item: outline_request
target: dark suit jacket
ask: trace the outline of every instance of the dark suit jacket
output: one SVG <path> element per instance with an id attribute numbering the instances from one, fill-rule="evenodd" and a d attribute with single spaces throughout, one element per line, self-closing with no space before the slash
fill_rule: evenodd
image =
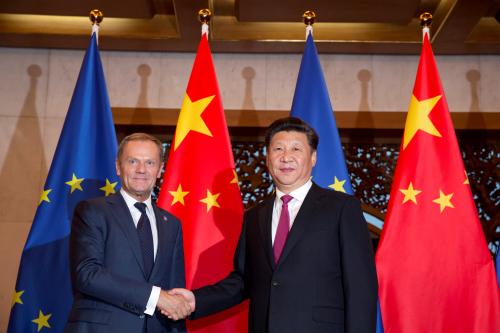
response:
<path id="1" fill-rule="evenodd" d="M 175 287 L 185 287 L 185 281 L 182 234 L 180 222 L 171 214 L 153 205 L 158 231 L 158 247 L 154 267 L 148 280 L 143 269 L 143 260 L 136 229 L 128 207 L 120 193 L 109 196 L 80 202 L 75 209 L 70 240 L 70 259 L 74 296 L 74 301 L 65 332 L 90 332 L 94 333 L 105 332 L 142 332 L 146 324 L 148 333 L 165 332 L 185 332 L 185 326 L 183 322 L 174 323 L 156 312 L 152 317 L 144 314 L 153 284 L 165 290 Z"/>
<path id="2" fill-rule="evenodd" d="M 274 196 L 245 213 L 243 227 L 234 259 L 234 271 L 217 284 L 195 290 L 196 308 L 193 318 L 198 318 L 228 308 L 249 297 L 249 333 L 333 332 L 374 333 L 376 321 L 377 280 L 372 249 L 368 231 L 359 203 L 354 197 L 330 190 L 323 189 L 313 184 L 302 205 L 293 224 L 278 264 L 274 265 L 271 234 L 271 225 Z"/>

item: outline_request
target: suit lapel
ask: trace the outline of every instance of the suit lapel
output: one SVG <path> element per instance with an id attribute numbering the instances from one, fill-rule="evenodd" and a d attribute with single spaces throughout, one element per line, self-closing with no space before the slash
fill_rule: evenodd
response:
<path id="1" fill-rule="evenodd" d="M 129 242 L 130 247 L 145 277 L 147 276 L 144 270 L 144 264 L 142 254 L 140 247 L 140 243 L 138 235 L 132 217 L 123 197 L 119 194 L 115 194 L 108 197 L 108 204 L 112 205 L 111 211 L 115 217 L 115 219 L 120 227 L 124 233 Z"/>
<path id="2" fill-rule="evenodd" d="M 264 244 L 264 249 L 270 266 L 274 269 L 275 264 L 274 261 L 274 256 L 272 248 L 272 240 L 271 236 L 272 232 L 272 215 L 273 207 L 275 199 L 275 194 L 265 200 L 263 206 L 259 209 L 258 214 L 258 222 L 260 231 Z"/>
<path id="3" fill-rule="evenodd" d="M 278 262 L 278 266 L 284 261 L 304 234 L 311 222 L 314 218 L 315 212 L 317 213 L 315 208 L 319 201 L 321 194 L 320 188 L 313 183 L 311 188 L 306 196 L 294 221 L 291 229 L 289 233 L 282 253 Z"/>

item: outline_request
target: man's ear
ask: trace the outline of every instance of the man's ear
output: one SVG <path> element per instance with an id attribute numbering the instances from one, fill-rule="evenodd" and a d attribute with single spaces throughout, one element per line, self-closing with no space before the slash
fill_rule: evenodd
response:
<path id="1" fill-rule="evenodd" d="M 163 161 L 161 164 L 156 178 L 160 178 L 161 177 L 161 173 L 163 169 L 164 165 Z"/>
<path id="2" fill-rule="evenodd" d="M 117 175 L 120 176 L 120 164 L 118 160 L 118 158 L 115 162 L 116 172 Z"/>
<path id="3" fill-rule="evenodd" d="M 317 159 L 317 152 L 315 149 L 312 154 L 311 160 L 312 162 L 312 166 L 314 167 L 316 163 Z"/>

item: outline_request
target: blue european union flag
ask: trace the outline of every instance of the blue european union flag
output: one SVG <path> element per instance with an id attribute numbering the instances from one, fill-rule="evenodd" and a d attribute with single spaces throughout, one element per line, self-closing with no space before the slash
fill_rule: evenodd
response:
<path id="1" fill-rule="evenodd" d="M 376 333 L 384 333 L 384 331 L 382 319 L 381 315 L 380 304 L 379 300 L 377 300 L 377 316 L 376 329 Z"/>
<path id="2" fill-rule="evenodd" d="M 320 138 L 317 153 L 317 162 L 312 173 L 313 179 L 320 187 L 330 188 L 350 194 L 353 194 L 351 183 L 347 170 L 340 140 L 327 88 L 319 60 L 316 47 L 313 40 L 312 34 L 308 34 L 306 45 L 301 64 L 292 105 L 291 116 L 298 117 L 307 123 L 315 129 Z"/>
<path id="3" fill-rule="evenodd" d="M 117 141 L 101 62 L 94 33 L 85 55 L 63 128 L 28 238 L 23 251 L 14 294 L 8 328 L 8 332 L 63 332 L 72 302 L 72 291 L 69 266 L 68 246 L 71 220 L 75 204 L 84 199 L 114 193 L 119 187 L 114 164 L 117 150 Z"/>

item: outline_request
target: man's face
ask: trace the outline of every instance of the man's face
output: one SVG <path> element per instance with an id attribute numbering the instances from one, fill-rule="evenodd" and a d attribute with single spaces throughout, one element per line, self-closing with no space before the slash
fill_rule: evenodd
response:
<path id="1" fill-rule="evenodd" d="M 316 162 L 316 151 L 312 150 L 308 143 L 306 134 L 294 131 L 282 131 L 275 134 L 271 139 L 267 154 L 266 163 L 275 184 L 279 190 L 285 193 L 289 193 L 306 183 L 309 179 L 313 168 Z"/>
<path id="2" fill-rule="evenodd" d="M 148 198 L 155 184 L 156 180 L 160 175 L 162 164 L 159 158 L 159 154 L 157 145 L 150 141 L 129 141 L 125 146 L 120 160 L 116 162 L 117 175 L 120 176 L 122 186 L 124 190 L 138 201 L 143 201 Z"/>

